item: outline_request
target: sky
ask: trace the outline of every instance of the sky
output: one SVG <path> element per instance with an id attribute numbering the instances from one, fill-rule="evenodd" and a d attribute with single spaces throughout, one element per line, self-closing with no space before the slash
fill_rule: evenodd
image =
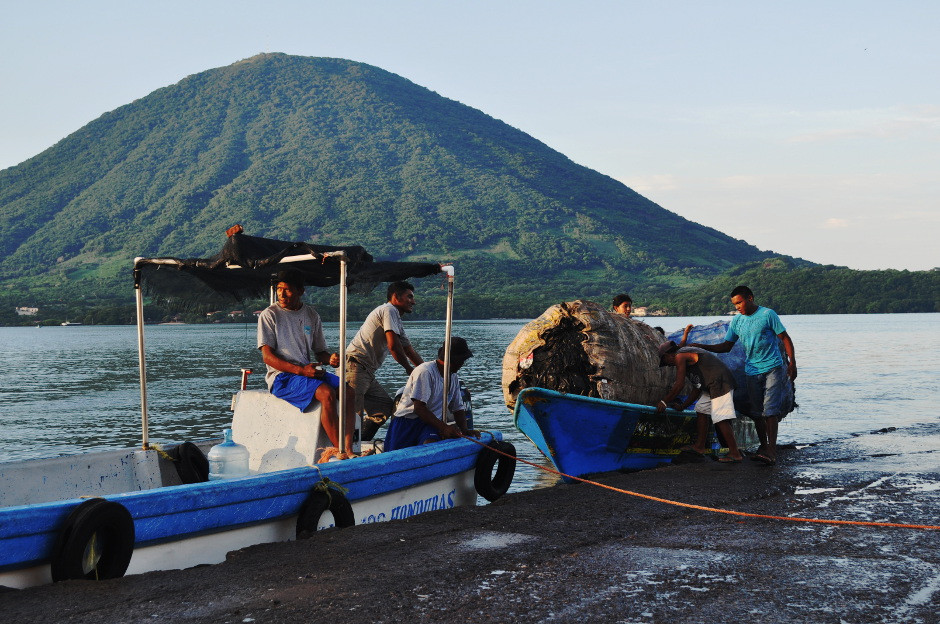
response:
<path id="1" fill-rule="evenodd" d="M 99 116 L 190 75 L 265 52 L 344 58 L 378 66 L 517 127 L 578 163 L 620 181 L 670 211 L 767 250 L 854 269 L 933 269 L 940 261 L 940 1 L 673 1 L 385 1 L 328 0 L 44 1 L 0 1 L 0 170 L 32 157 Z"/>

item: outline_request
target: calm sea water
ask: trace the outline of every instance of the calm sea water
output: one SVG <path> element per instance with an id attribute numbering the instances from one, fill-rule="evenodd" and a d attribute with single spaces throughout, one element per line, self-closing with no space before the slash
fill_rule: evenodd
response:
<path id="1" fill-rule="evenodd" d="M 138 446 L 140 439 L 140 402 L 137 366 L 136 328 L 120 326 L 0 328 L 4 356 L 0 361 L 0 461 L 52 456 L 94 449 Z M 884 428 L 939 420 L 940 392 L 938 377 L 940 350 L 940 314 L 902 315 L 824 315 L 786 316 L 782 319 L 795 343 L 799 370 L 796 395 L 801 408 L 781 422 L 780 442 L 808 443 Z M 238 389 L 241 367 L 255 369 L 248 387 L 263 388 L 263 367 L 255 343 L 255 325 L 205 325 L 147 326 L 146 334 L 151 441 L 165 443 L 218 437 L 230 421 L 230 396 Z M 472 393 L 476 427 L 497 430 L 515 445 L 520 457 L 545 464 L 533 445 L 515 429 L 501 392 L 501 363 L 504 351 L 526 320 L 456 321 L 453 333 L 467 339 L 475 354 L 459 373 Z M 443 340 L 444 322 L 406 322 L 406 329 L 419 353 L 429 359 Z M 520 463 L 512 492 L 554 483 L 555 478 Z M 648 320 L 670 332 L 690 324 L 711 323 L 715 317 L 667 317 Z M 380 372 L 380 380 L 391 392 L 405 383 L 404 370 L 390 359 Z M 326 323 L 327 342 L 335 350 L 339 327 Z"/>

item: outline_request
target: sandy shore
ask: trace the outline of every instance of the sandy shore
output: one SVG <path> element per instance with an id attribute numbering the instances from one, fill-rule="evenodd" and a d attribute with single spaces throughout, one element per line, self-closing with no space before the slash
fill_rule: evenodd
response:
<path id="1" fill-rule="evenodd" d="M 819 622 L 823 623 L 940 622 L 940 531 L 821 524 L 740 517 L 673 506 L 578 483 L 513 494 L 487 506 L 432 512 L 403 521 L 324 532 L 306 541 L 257 546 L 230 554 L 225 564 L 134 576 L 99 583 L 76 581 L 18 591 L 0 591 L 0 609 L 9 621 L 28 622 L 443 622 Z M 780 464 L 772 469 L 749 461 L 734 466 L 709 462 L 670 466 L 640 473 L 603 475 L 597 480 L 612 486 L 674 500 L 758 514 L 940 525 L 940 423 L 903 430 L 874 432 L 844 440 L 783 451 Z"/>

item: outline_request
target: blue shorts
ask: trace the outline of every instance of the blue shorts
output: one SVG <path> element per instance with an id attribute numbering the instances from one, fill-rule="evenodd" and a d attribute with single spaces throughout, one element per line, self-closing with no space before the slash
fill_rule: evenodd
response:
<path id="1" fill-rule="evenodd" d="M 326 372 L 323 378 L 314 378 L 282 372 L 274 380 L 270 390 L 273 395 L 287 401 L 302 411 L 306 410 L 313 402 L 315 393 L 319 386 L 325 382 L 335 389 L 339 389 L 339 377 L 333 374 Z"/>
<path id="2" fill-rule="evenodd" d="M 388 429 L 384 445 L 384 451 L 390 451 L 420 445 L 427 441 L 441 439 L 435 428 L 427 424 L 419 418 L 392 417 Z"/>
<path id="3" fill-rule="evenodd" d="M 788 377 L 786 367 L 781 366 L 767 372 L 756 375 L 746 375 L 748 394 L 752 408 L 751 417 L 776 417 L 782 420 L 793 408 L 793 388 L 792 383 Z"/>

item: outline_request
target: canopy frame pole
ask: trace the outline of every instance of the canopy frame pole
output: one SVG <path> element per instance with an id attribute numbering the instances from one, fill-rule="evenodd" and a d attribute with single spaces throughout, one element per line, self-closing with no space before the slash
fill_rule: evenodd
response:
<path id="1" fill-rule="evenodd" d="M 338 426 L 339 448 L 341 454 L 353 451 L 346 448 L 345 438 L 346 422 L 346 407 L 348 399 L 346 389 L 346 335 L 347 313 L 347 297 L 348 293 L 347 280 L 347 257 L 344 252 L 340 257 L 340 295 L 339 318 L 339 347 L 338 351 L 339 363 L 338 414 L 339 428 Z"/>
<path id="2" fill-rule="evenodd" d="M 446 424 L 450 424 L 451 421 L 449 407 L 449 403 L 451 356 L 451 342 L 453 315 L 453 302 L 455 273 L 453 265 L 442 265 L 442 269 L 447 275 L 447 300 L 445 322 L 444 356 L 443 389 L 442 414 L 442 421 Z"/>
<path id="3" fill-rule="evenodd" d="M 139 270 L 135 270 L 135 291 L 136 307 L 137 335 L 139 362 L 139 370 L 141 405 L 142 439 L 142 449 L 146 451 L 149 447 L 149 421 L 147 397 L 146 368 L 144 330 L 144 320 L 143 301 Z"/>

